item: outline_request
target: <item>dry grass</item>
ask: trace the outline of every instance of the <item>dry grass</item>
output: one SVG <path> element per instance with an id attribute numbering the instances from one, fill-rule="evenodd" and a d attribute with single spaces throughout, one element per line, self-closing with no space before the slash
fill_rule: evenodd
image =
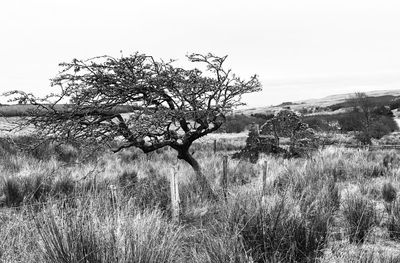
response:
<path id="1" fill-rule="evenodd" d="M 328 147 L 316 153 L 309 159 L 286 159 L 264 156 L 255 164 L 229 159 L 229 188 L 227 202 L 222 197 L 219 183 L 222 172 L 222 156 L 230 153 L 230 147 L 241 144 L 241 139 L 233 139 L 227 144 L 232 145 L 214 155 L 211 142 L 196 146 L 195 153 L 214 189 L 221 197 L 217 202 L 211 202 L 200 199 L 196 192 L 198 187 L 193 181 L 193 172 L 189 166 L 177 160 L 174 151 L 167 149 L 147 155 L 133 149 L 114 154 L 106 152 L 90 162 L 78 163 L 72 158 L 59 159 L 53 153 L 50 158 L 39 160 L 31 155 L 12 151 L 3 145 L 3 155 L 0 151 L 0 262 L 80 262 L 83 258 L 89 262 L 260 262 L 278 260 L 285 262 L 396 262 L 398 254 L 393 247 L 398 225 L 398 201 L 391 201 L 391 211 L 385 204 L 400 186 L 397 176 L 400 168 L 393 151 L 382 151 L 370 152 L 363 150 Z M 172 172 L 177 173 L 182 204 L 181 221 L 178 225 L 170 221 L 169 192 L 169 179 Z M 350 226 L 355 224 L 360 230 L 360 221 L 365 227 L 361 245 L 353 245 L 349 242 L 355 240 Z M 268 162 L 266 194 L 262 197 L 262 162 Z M 376 215 L 378 219 L 373 225 L 369 220 Z M 357 195 L 359 199 L 348 199 Z"/>

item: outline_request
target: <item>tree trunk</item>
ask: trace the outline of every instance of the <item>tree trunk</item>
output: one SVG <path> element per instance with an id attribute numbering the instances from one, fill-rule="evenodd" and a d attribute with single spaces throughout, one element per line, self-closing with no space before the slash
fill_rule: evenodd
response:
<path id="1" fill-rule="evenodd" d="M 195 173 L 195 178 L 197 183 L 200 187 L 202 198 L 207 199 L 216 199 L 216 197 L 212 189 L 210 184 L 207 179 L 202 172 L 199 164 L 196 159 L 195 160 L 191 154 L 190 154 L 188 150 L 184 149 L 185 150 L 179 150 L 178 153 L 178 159 L 180 159 L 186 161 L 193 169 Z"/>

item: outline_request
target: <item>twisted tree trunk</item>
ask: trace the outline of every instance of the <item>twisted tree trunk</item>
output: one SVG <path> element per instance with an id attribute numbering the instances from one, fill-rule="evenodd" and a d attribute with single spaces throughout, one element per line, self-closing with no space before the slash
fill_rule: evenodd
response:
<path id="1" fill-rule="evenodd" d="M 193 169 L 195 173 L 195 178 L 197 183 L 200 187 L 202 198 L 207 199 L 216 199 L 216 196 L 213 191 L 210 184 L 207 179 L 202 172 L 201 167 L 195 158 L 189 153 L 189 149 L 188 148 L 184 148 L 179 150 L 178 151 L 178 159 L 180 159 L 186 161 Z"/>

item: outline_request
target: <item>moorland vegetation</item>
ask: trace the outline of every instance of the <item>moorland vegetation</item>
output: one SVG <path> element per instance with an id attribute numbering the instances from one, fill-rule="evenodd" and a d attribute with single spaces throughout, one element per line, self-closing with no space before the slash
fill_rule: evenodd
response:
<path id="1" fill-rule="evenodd" d="M 17 128 L 34 127 L 36 132 L 26 134 L 10 133 L 0 137 L 0 262 L 42 262 L 53 263 L 104 262 L 137 263 L 184 262 L 202 263 L 227 262 L 399 262 L 400 202 L 398 192 L 400 188 L 400 158 L 396 151 L 345 147 L 335 140 L 355 139 L 368 144 L 374 136 L 374 127 L 381 128 L 382 116 L 393 120 L 386 108 L 370 104 L 365 96 L 356 97 L 348 114 L 361 122 L 353 134 L 345 133 L 344 129 L 329 131 L 329 136 L 336 136 L 329 147 L 322 144 L 303 155 L 290 156 L 261 153 L 255 162 L 228 158 L 246 144 L 246 138 L 231 137 L 219 140 L 215 131 L 223 127 L 229 112 L 240 104 L 240 95 L 259 90 L 260 85 L 256 76 L 245 82 L 221 66 L 226 57 L 204 56 L 196 54 L 188 57 L 193 62 L 205 63 L 213 78 L 197 70 L 186 70 L 173 67 L 171 63 L 155 62 L 152 57 L 137 54 L 128 58 L 115 59 L 106 57 L 104 62 L 75 60 L 62 64 L 64 70 L 52 83 L 62 88 L 62 93 L 41 99 L 22 92 L 11 92 L 17 102 L 33 105 L 33 109 L 16 121 Z M 250 117 L 252 121 L 274 124 L 269 131 L 276 131 L 276 116 L 260 115 Z M 176 189 L 171 195 L 171 185 L 178 186 L 180 214 L 175 214 Z M 130 114 L 126 116 L 116 109 L 117 105 L 128 106 Z M 296 116 L 296 127 L 309 128 Z M 56 106 L 67 96 L 71 102 Z M 294 130 L 281 132 L 294 136 Z M 392 125 L 384 134 L 397 128 Z M 170 178 L 178 178 L 178 185 Z M 327 135 L 319 131 L 320 138 Z M 243 125 L 240 119 L 236 125 Z"/>
<path id="2" fill-rule="evenodd" d="M 199 193 L 193 170 L 186 164 L 177 160 L 174 150 L 167 148 L 147 154 L 135 149 L 126 149 L 116 154 L 106 151 L 100 152 L 83 162 L 84 150 L 75 145 L 61 146 L 49 144 L 35 151 L 25 152 L 9 141 L 3 139 L 0 144 L 1 194 L 0 258 L 2 262 L 250 262 L 395 262 L 399 259 L 398 246 L 400 223 L 399 179 L 400 159 L 396 152 L 388 150 L 371 151 L 331 146 L 313 153 L 311 158 L 287 159 L 266 155 L 255 164 L 239 160 L 228 160 L 229 183 L 227 200 L 223 196 L 220 182 L 223 156 L 238 148 L 235 140 L 225 141 L 226 148 L 214 154 L 211 143 L 199 142 L 192 146 L 218 199 L 204 200 Z M 178 176 L 181 205 L 180 222 L 172 222 L 169 183 L 172 172 Z M 261 181 L 265 163 L 269 166 L 264 187 Z M 13 141 L 17 143 L 30 139 L 21 137 Z"/>

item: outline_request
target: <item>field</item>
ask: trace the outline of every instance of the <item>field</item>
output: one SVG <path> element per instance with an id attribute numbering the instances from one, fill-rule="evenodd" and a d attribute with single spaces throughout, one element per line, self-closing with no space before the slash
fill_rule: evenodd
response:
<path id="1" fill-rule="evenodd" d="M 71 146 L 58 147 L 51 145 L 29 152 L 21 152 L 6 140 L 0 140 L 0 169 L 1 173 L 0 196 L 0 262 L 246 262 L 398 262 L 400 258 L 400 204 L 398 200 L 400 161 L 397 152 L 386 150 L 372 151 L 331 146 L 317 151 L 309 158 L 287 159 L 266 155 L 255 164 L 228 158 L 228 196 L 224 199 L 221 186 L 222 164 L 223 156 L 230 155 L 244 145 L 245 133 L 238 136 L 213 134 L 193 145 L 194 156 L 199 160 L 204 172 L 218 196 L 217 200 L 204 200 L 199 197 L 191 168 L 177 159 L 174 151 L 168 148 L 146 155 L 133 148 L 114 154 L 104 150 L 89 159 L 82 160 L 83 152 L 78 148 Z M 179 223 L 171 219 L 170 177 L 173 173 L 177 176 L 181 206 Z M 213 153 L 213 142 L 218 139 L 218 153 Z M 265 186 L 262 179 L 264 170 L 266 174 Z"/>

